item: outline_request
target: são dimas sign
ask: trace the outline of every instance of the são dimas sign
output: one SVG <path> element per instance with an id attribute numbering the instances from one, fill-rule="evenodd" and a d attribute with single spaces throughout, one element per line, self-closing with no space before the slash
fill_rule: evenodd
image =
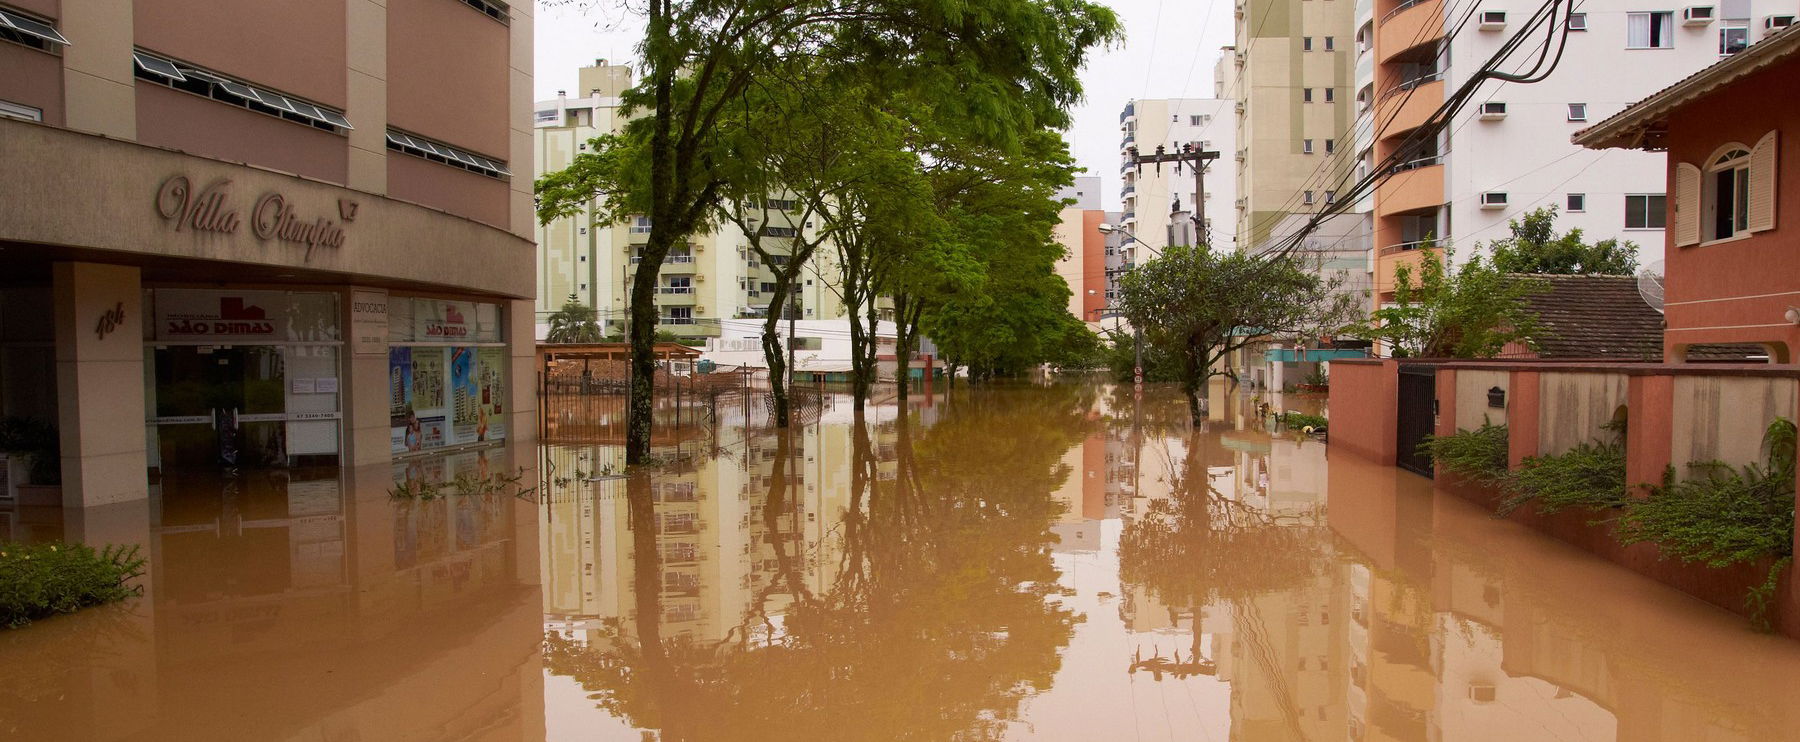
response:
<path id="1" fill-rule="evenodd" d="M 231 179 L 219 179 L 196 192 L 187 176 L 177 175 L 165 180 L 156 194 L 155 205 L 158 213 L 178 231 L 185 230 L 236 234 L 245 220 L 231 201 Z M 298 215 L 295 207 L 279 192 L 271 192 L 258 199 L 249 212 L 248 220 L 252 233 L 264 241 L 274 240 L 306 247 L 308 258 L 314 247 L 341 248 L 347 236 L 339 222 L 323 217 L 308 220 Z M 345 222 L 353 220 L 356 209 L 356 202 L 340 199 L 339 217 Z"/>

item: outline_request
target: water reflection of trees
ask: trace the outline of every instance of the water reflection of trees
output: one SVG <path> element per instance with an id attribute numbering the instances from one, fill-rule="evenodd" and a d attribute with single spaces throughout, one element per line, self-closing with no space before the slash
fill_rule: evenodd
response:
<path id="1" fill-rule="evenodd" d="M 778 454 L 763 517 L 776 549 L 776 576 L 754 596 L 743 626 L 722 642 L 661 636 L 659 560 L 654 539 L 634 538 L 636 619 L 611 625 L 612 642 L 581 643 L 556 632 L 545 633 L 545 661 L 552 674 L 573 676 L 601 707 L 639 727 L 658 729 L 665 740 L 731 739 L 936 740 L 1001 738 L 1022 699 L 1049 686 L 1078 618 L 1054 599 L 1058 576 L 1050 557 L 1050 523 L 1061 513 L 1051 494 L 1070 473 L 1060 457 L 1079 440 L 1090 393 L 1073 386 L 1000 395 L 966 395 L 938 411 L 940 421 L 927 427 L 907 414 L 877 430 L 852 427 L 851 503 L 822 550 L 835 565 L 834 578 L 816 594 L 805 586 L 803 540 L 780 532 L 800 528 L 800 518 L 782 519 L 802 486 L 785 472 L 790 434 L 775 433 Z M 649 479 L 640 475 L 629 483 L 633 534 L 655 533 Z M 779 622 L 769 615 L 776 596 L 786 598 Z"/>

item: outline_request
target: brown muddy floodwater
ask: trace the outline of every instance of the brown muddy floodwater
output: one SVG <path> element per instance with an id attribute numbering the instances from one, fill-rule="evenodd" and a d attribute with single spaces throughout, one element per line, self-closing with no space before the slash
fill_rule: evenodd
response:
<path id="1" fill-rule="evenodd" d="M 1072 384 L 939 394 L 929 405 L 875 406 L 861 436 L 842 398 L 790 434 L 744 425 L 744 405 L 657 435 L 664 468 L 649 477 L 617 478 L 619 432 L 559 412 L 541 449 L 476 452 L 376 469 L 195 474 L 162 478 L 148 504 L 70 516 L 12 510 L 0 515 L 0 536 L 142 543 L 151 557 L 142 598 L 0 633 L 0 739 L 369 742 L 416 740 L 1047 740 L 1756 741 L 1800 739 L 1800 643 L 1750 632 L 1743 621 L 1432 490 L 1428 481 L 1263 430 L 1239 397 L 1201 432 L 1188 431 L 1180 401 L 1155 391 L 1135 405 L 1128 388 Z M 529 492 L 395 499 L 395 486 L 491 476 L 524 468 Z"/>

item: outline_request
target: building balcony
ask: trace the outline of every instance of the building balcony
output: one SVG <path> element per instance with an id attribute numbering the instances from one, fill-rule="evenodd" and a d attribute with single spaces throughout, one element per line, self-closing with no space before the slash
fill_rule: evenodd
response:
<path id="1" fill-rule="evenodd" d="M 1376 192 L 1376 216 L 1384 216 L 1424 212 L 1436 209 L 1445 202 L 1445 167 L 1437 157 L 1430 157 L 1396 167 L 1396 172 L 1379 185 Z"/>
<path id="2" fill-rule="evenodd" d="M 657 290 L 658 296 L 657 303 L 664 305 L 683 305 L 695 303 L 696 298 L 694 288 L 690 286 L 685 287 L 661 286 Z"/>
<path id="3" fill-rule="evenodd" d="M 647 244 L 650 235 L 648 227 L 638 227 L 634 226 L 627 229 L 627 240 L 628 244 L 635 245 Z"/>
<path id="4" fill-rule="evenodd" d="M 1443 0 L 1404 0 L 1378 20 L 1376 31 L 1376 47 L 1381 63 L 1387 63 L 1417 47 L 1429 44 L 1435 46 L 1443 36 Z"/>
<path id="5" fill-rule="evenodd" d="M 1376 129 L 1385 138 L 1401 136 L 1423 125 L 1444 103 L 1444 83 L 1441 73 L 1434 73 L 1398 84 L 1380 94 L 1374 121 Z"/>

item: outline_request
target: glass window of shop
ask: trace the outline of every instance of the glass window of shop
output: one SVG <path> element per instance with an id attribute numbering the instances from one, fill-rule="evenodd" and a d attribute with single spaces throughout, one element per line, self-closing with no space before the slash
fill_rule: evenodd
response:
<path id="1" fill-rule="evenodd" d="M 389 383 L 392 452 L 398 456 L 499 441 L 505 439 L 505 387 L 508 356 L 501 333 L 501 309 L 499 304 L 420 297 L 393 297 L 389 303 Z"/>
<path id="2" fill-rule="evenodd" d="M 230 467 L 254 468 L 337 463 L 340 451 L 340 319 L 338 295 L 328 291 L 155 289 L 145 290 L 145 378 L 149 464 L 159 470 Z"/>

